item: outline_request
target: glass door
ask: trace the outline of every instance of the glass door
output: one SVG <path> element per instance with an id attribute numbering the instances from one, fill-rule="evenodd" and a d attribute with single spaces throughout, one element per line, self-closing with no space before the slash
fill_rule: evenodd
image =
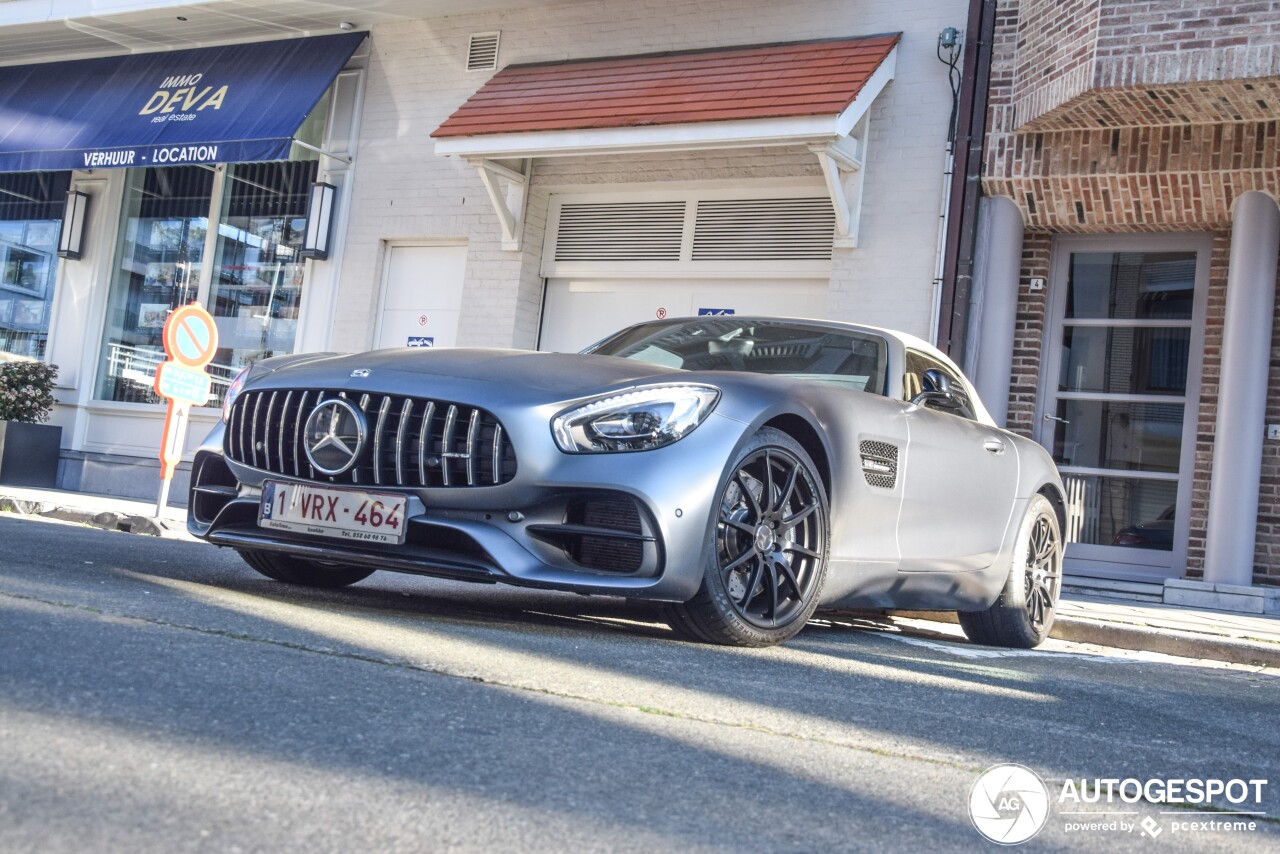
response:
<path id="1" fill-rule="evenodd" d="M 1204 286 L 1209 249 L 1202 237 L 1162 237 L 1062 240 L 1055 250 L 1051 318 L 1041 400 L 1040 439 L 1056 460 L 1068 492 L 1067 573 L 1151 581 L 1184 574 L 1186 557 L 1188 512 L 1198 398 Z"/>

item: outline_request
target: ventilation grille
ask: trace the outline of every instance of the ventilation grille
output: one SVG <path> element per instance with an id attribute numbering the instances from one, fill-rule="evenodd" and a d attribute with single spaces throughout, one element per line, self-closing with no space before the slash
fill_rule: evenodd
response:
<path id="1" fill-rule="evenodd" d="M 555 261 L 680 261 L 686 203 L 682 201 L 667 202 L 597 203 L 564 204 L 561 208 L 555 256 Z"/>
<path id="2" fill-rule="evenodd" d="M 470 35 L 468 47 L 466 71 L 474 71 L 493 70 L 497 68 L 497 63 L 500 32 L 475 33 Z"/>
<path id="3" fill-rule="evenodd" d="M 687 234 L 688 201 L 594 203 L 566 203 L 561 206 L 554 256 L 555 262 L 582 262 L 779 261 L 830 260 L 835 226 L 833 209 L 827 197 L 806 198 L 703 200 L 694 201 L 692 234 Z"/>
<path id="4" fill-rule="evenodd" d="M 827 198 L 792 198 L 784 199 L 698 201 L 692 260 L 830 260 L 835 226 L 833 207 Z"/>
<path id="5" fill-rule="evenodd" d="M 484 410 L 444 401 L 391 395 L 350 393 L 342 391 L 297 389 L 241 393 L 232 407 L 223 446 L 229 459 L 262 471 L 309 480 L 342 484 L 424 487 L 478 487 L 510 482 L 517 470 L 514 449 L 498 419 Z M 316 405 L 331 398 L 343 398 L 359 406 L 368 428 L 368 438 L 354 468 L 340 475 L 328 478 L 311 467 L 303 445 L 306 420 Z"/>
<path id="6" fill-rule="evenodd" d="M 874 487 L 891 489 L 895 487 L 898 468 L 898 447 L 888 443 L 868 440 L 861 442 L 859 446 L 864 476 L 868 484 Z"/>

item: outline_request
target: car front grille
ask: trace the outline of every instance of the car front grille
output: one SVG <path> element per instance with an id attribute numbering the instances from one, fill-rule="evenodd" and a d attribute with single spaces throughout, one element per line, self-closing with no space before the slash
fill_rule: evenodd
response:
<path id="1" fill-rule="evenodd" d="M 320 389 L 244 391 L 233 404 L 225 434 L 224 452 L 231 460 L 271 473 L 332 483 L 416 487 L 476 487 L 508 483 L 516 473 L 515 451 L 500 421 L 486 410 L 455 403 L 400 395 L 369 394 Z M 355 466 L 337 476 L 329 476 L 317 471 L 309 462 L 303 443 L 306 419 L 320 402 L 336 398 L 347 400 L 364 414 L 368 435 Z"/>

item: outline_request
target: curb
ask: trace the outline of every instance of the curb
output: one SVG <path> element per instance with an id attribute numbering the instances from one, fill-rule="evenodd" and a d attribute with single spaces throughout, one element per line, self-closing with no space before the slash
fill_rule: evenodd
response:
<path id="1" fill-rule="evenodd" d="M 170 520 L 153 517 L 109 511 L 98 512 L 57 505 L 50 502 L 28 500 L 0 495 L 0 512 L 9 512 L 19 515 L 36 516 L 95 527 L 101 529 L 153 536 L 176 536 L 176 530 Z"/>
<path id="2" fill-rule="evenodd" d="M 1049 636 L 1055 639 L 1079 643 L 1087 643 L 1122 649 L 1151 652 L 1187 658 L 1203 659 L 1255 666 L 1280 667 L 1280 645 L 1256 641 L 1199 634 L 1177 630 L 1090 620 L 1058 615 Z M 919 611 L 890 611 L 888 615 L 916 620 L 956 624 L 958 620 L 953 612 Z"/>

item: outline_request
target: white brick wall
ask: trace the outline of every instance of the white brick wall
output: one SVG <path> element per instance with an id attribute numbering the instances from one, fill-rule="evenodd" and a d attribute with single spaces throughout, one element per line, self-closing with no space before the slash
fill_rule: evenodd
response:
<path id="1" fill-rule="evenodd" d="M 933 55 L 938 31 L 965 23 L 967 3 L 962 0 L 807 0 L 786 3 L 718 0 L 610 0 L 401 23 L 374 27 L 351 210 L 330 342 L 334 349 L 359 349 L 371 345 L 385 239 L 467 239 L 469 246 L 465 303 L 459 329 L 459 344 L 481 346 L 533 346 L 542 299 L 540 264 L 548 195 L 563 186 L 819 175 L 817 162 L 805 152 L 786 148 L 671 155 L 653 158 L 611 156 L 536 160 L 521 253 L 501 250 L 499 225 L 477 176 L 464 162 L 434 155 L 429 134 L 488 78 L 463 69 L 468 34 L 501 29 L 500 65 L 517 63 L 904 31 L 895 78 L 873 109 L 859 250 L 835 250 L 829 315 L 929 334 L 945 128 L 951 102 L 944 68 Z"/>

